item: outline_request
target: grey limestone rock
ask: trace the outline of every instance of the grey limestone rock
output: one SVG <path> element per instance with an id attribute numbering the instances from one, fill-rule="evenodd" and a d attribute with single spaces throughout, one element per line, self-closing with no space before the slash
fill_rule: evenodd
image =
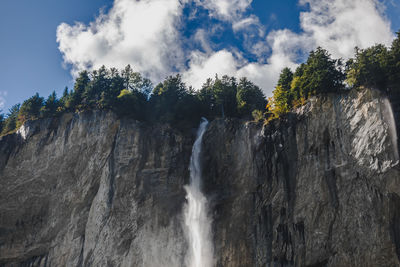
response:
<path id="1" fill-rule="evenodd" d="M 265 126 L 237 120 L 216 120 L 211 122 L 204 137 L 202 158 L 204 191 L 209 199 L 217 266 L 237 267 L 252 266 L 400 266 L 400 183 L 397 136 L 389 102 L 375 90 L 364 90 L 312 98 L 307 104 L 288 115 Z M 126 119 L 119 119 L 111 112 L 93 111 L 26 123 L 16 134 L 5 136 L 0 139 L 0 266 L 185 266 L 185 257 L 188 245 L 182 229 L 182 210 L 185 199 L 184 186 L 189 179 L 188 167 L 194 137 L 193 133 L 180 131 L 165 125 L 149 125 Z"/>

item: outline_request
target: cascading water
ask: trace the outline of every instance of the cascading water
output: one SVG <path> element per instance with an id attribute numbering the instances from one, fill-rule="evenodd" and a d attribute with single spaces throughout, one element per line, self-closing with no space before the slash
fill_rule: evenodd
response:
<path id="1" fill-rule="evenodd" d="M 193 146 L 191 159 L 190 162 L 190 184 L 185 186 L 187 203 L 185 206 L 184 217 L 186 231 L 186 235 L 189 246 L 186 262 L 187 267 L 212 267 L 214 264 L 213 249 L 213 244 L 211 238 L 211 220 L 208 214 L 208 203 L 206 198 L 201 191 L 201 174 L 202 176 L 200 160 L 202 140 L 204 133 L 209 122 L 203 118 L 197 133 L 197 138 Z"/>

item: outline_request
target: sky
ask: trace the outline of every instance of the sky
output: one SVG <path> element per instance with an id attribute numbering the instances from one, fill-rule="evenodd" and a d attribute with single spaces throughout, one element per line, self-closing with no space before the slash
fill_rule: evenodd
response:
<path id="1" fill-rule="evenodd" d="M 297 65 L 305 60 L 309 52 L 319 46 L 327 49 L 333 57 L 347 59 L 353 55 L 354 47 L 366 48 L 376 43 L 390 45 L 396 31 L 400 30 L 400 0 L 184 0 L 93 0 L 89 1 L 67 0 L 1 0 L 0 5 L 0 108 L 5 113 L 14 104 L 19 103 L 36 93 L 46 97 L 54 90 L 60 95 L 66 86 L 72 89 L 74 77 L 83 69 L 95 69 L 102 66 L 122 68 L 128 64 L 157 84 L 169 75 L 181 73 L 184 81 L 198 89 L 207 78 L 225 74 L 238 77 L 246 76 L 262 88 L 266 95 L 270 96 L 282 68 L 287 67 L 295 69 Z"/>

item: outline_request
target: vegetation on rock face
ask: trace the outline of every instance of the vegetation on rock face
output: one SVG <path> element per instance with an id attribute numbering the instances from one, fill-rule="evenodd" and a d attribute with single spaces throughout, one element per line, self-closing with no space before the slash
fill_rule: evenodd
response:
<path id="1" fill-rule="evenodd" d="M 301 105 L 310 97 L 319 94 L 326 93 L 337 92 L 344 88 L 344 84 L 345 74 L 344 74 L 341 60 L 334 60 L 327 51 L 319 47 L 316 50 L 311 52 L 307 61 L 299 66 L 293 74 L 289 68 L 284 68 L 280 75 L 277 86 L 273 92 L 273 100 L 271 104 L 271 111 L 273 117 L 277 117 L 290 111 L 295 106 Z"/>
<path id="2" fill-rule="evenodd" d="M 140 121 L 169 123 L 176 125 L 188 125 L 197 124 L 202 116 L 212 119 L 218 117 L 225 117 L 251 118 L 255 109 L 263 113 L 267 103 L 265 97 L 260 88 L 245 78 L 241 79 L 238 83 L 234 77 L 223 76 L 222 78 L 208 79 L 199 92 L 185 85 L 180 75 L 167 77 L 164 81 L 153 88 L 152 82 L 136 71 L 135 73 L 129 65 L 121 71 L 113 68 L 109 69 L 102 67 L 92 72 L 82 71 L 76 79 L 74 89 L 69 91 L 67 87 L 59 100 L 54 92 L 46 99 L 36 94 L 24 102 L 21 106 L 17 105 L 11 109 L 5 120 L 3 114 L 0 120 L 1 133 L 4 134 L 12 132 L 26 121 L 58 116 L 66 112 L 78 112 L 88 110 L 111 110 L 121 117 L 130 117 Z"/>
<path id="3" fill-rule="evenodd" d="M 308 60 L 297 68 L 293 74 L 290 69 L 286 68 L 281 72 L 278 83 L 273 92 L 273 97 L 269 104 L 269 113 L 273 115 L 269 118 L 276 118 L 288 112 L 294 107 L 304 104 L 309 97 L 323 93 L 334 93 L 346 89 L 366 87 L 380 90 L 389 94 L 394 99 L 400 99 L 400 31 L 390 48 L 380 44 L 364 49 L 355 48 L 355 57 L 348 60 L 344 66 L 341 60 L 332 59 L 328 52 L 322 48 L 318 48 L 310 53 Z"/>
<path id="4" fill-rule="evenodd" d="M 211 78 L 206 81 L 200 90 L 196 91 L 191 87 L 186 86 L 180 75 L 167 77 L 164 81 L 153 88 L 151 81 L 132 69 L 130 65 L 120 71 L 114 68 L 108 69 L 104 67 L 93 71 L 82 71 L 76 79 L 73 90 L 65 89 L 62 96 L 59 100 L 54 91 L 46 100 L 37 94 L 21 103 L 13 106 L 6 116 L 0 113 L 0 133 L 4 134 L 12 132 L 26 121 L 56 116 L 66 112 L 76 112 L 97 109 L 114 111 L 119 117 L 130 117 L 140 121 L 159 122 L 182 125 L 191 125 L 197 123 L 202 116 L 212 119 L 219 117 L 232 117 L 248 119 L 252 118 L 256 121 L 267 121 L 289 112 L 295 107 L 302 105 L 312 96 L 320 94 L 338 92 L 346 88 L 371 87 L 388 93 L 395 96 L 400 100 L 400 31 L 390 48 L 379 44 L 366 49 L 360 49 L 356 48 L 354 57 L 346 62 L 345 67 L 341 59 L 332 59 L 330 54 L 320 47 L 311 52 L 306 62 L 299 65 L 294 72 L 288 68 L 284 68 L 281 73 L 272 97 L 267 101 L 261 89 L 246 78 L 241 78 L 238 83 L 236 78 L 227 76 Z"/>

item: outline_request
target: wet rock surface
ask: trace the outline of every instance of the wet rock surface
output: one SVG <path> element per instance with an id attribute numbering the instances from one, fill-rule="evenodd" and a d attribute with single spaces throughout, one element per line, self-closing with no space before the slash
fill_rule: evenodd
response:
<path id="1" fill-rule="evenodd" d="M 376 91 L 364 91 L 315 98 L 292 114 L 263 126 L 236 120 L 216 120 L 210 123 L 203 142 L 203 178 L 204 190 L 209 199 L 217 266 L 400 266 L 400 178 L 394 122 L 391 117 L 388 101 Z M 194 136 L 191 132 L 182 132 L 163 125 L 150 126 L 129 120 L 119 120 L 110 112 L 88 112 L 27 123 L 18 133 L 0 138 L 0 266 L 184 266 L 187 246 L 182 228 L 182 208 L 186 198 L 183 187 L 188 181 L 189 175 L 188 168 Z"/>

